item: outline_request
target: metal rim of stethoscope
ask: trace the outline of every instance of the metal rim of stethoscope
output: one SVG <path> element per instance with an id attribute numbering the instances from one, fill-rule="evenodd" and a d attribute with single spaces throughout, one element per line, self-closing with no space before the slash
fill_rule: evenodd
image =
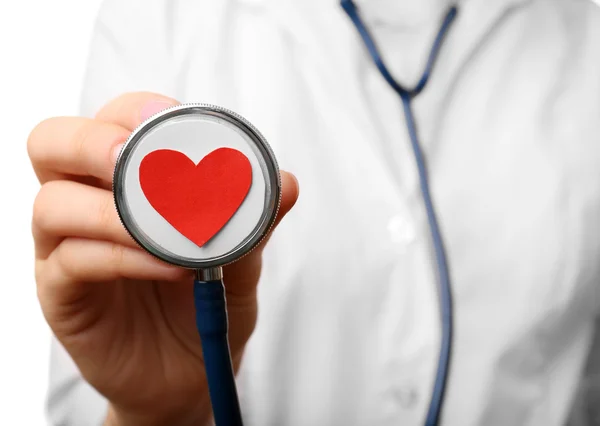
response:
<path id="1" fill-rule="evenodd" d="M 281 183 L 278 165 L 274 154 L 270 146 L 262 134 L 247 120 L 239 115 L 225 108 L 208 104 L 192 103 L 173 106 L 150 117 L 138 126 L 131 134 L 125 143 L 117 159 L 113 177 L 113 196 L 118 215 L 123 225 L 129 234 L 140 247 L 152 255 L 168 263 L 190 269 L 203 270 L 225 266 L 249 254 L 266 237 L 273 226 L 278 213 L 281 199 Z M 256 226 L 244 240 L 228 252 L 222 255 L 201 260 L 180 256 L 161 247 L 153 241 L 140 229 L 132 215 L 125 199 L 124 188 L 125 177 L 130 156 L 136 146 L 148 132 L 168 120 L 188 115 L 199 115 L 219 120 L 223 124 L 233 127 L 246 135 L 252 143 L 250 145 L 256 156 L 265 179 L 265 198 L 263 212 Z"/>

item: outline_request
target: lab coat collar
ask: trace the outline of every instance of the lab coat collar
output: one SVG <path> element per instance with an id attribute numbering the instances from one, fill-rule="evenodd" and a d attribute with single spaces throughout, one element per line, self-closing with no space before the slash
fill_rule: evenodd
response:
<path id="1" fill-rule="evenodd" d="M 421 25 L 428 24 L 431 18 L 441 19 L 448 9 L 453 5 L 457 5 L 460 11 L 476 11 L 476 15 L 483 21 L 486 16 L 496 16 L 515 5 L 530 1 L 531 0 L 422 0 L 418 1 L 408 0 L 354 0 L 364 20 L 371 25 L 387 25 L 406 29 L 417 28 Z"/>
<path id="2" fill-rule="evenodd" d="M 453 5 L 458 6 L 460 11 L 466 10 L 471 11 L 476 15 L 481 17 L 483 22 L 484 16 L 497 15 L 517 5 L 529 2 L 533 0 L 428 0 L 416 2 L 412 0 L 354 0 L 364 20 L 370 24 L 378 24 L 401 25 L 408 27 L 414 27 L 419 25 L 425 17 L 432 14 L 443 15 L 448 8 Z M 299 9 L 317 11 L 321 9 L 341 8 L 339 0 L 233 0 L 237 3 L 258 10 L 263 9 L 295 11 Z"/>
<path id="3" fill-rule="evenodd" d="M 424 1 L 404 0 L 354 0 L 360 8 L 360 14 L 368 27 L 380 24 L 395 26 L 410 25 L 406 19 L 399 15 L 400 11 L 395 3 L 410 2 L 424 8 L 428 8 L 430 14 L 437 14 L 439 23 L 452 3 L 459 7 L 458 15 L 445 42 L 438 61 L 439 67 L 444 69 L 444 73 L 436 73 L 425 92 L 433 90 L 434 85 L 438 91 L 445 91 L 457 77 L 462 67 L 503 19 L 534 0 L 428 0 Z M 326 57 L 332 54 L 332 47 L 321 39 L 322 32 L 315 31 L 315 26 L 324 26 L 331 27 L 332 20 L 341 17 L 347 21 L 346 30 L 354 32 L 350 19 L 345 17 L 340 4 L 340 0 L 230 0 L 254 14 L 263 13 L 276 22 L 298 46 L 303 46 L 307 52 L 321 52 L 317 56 Z M 417 13 L 423 19 L 424 24 L 427 13 Z M 360 37 L 356 34 L 356 44 L 362 44 Z M 415 18 L 418 24 L 420 18 Z"/>
<path id="4" fill-rule="evenodd" d="M 451 52 L 454 56 L 455 67 L 467 58 L 473 50 L 491 30 L 494 25 L 505 16 L 533 0 L 411 0 L 354 0 L 359 8 L 362 17 L 368 27 L 383 25 L 406 28 L 417 27 L 420 23 L 431 24 L 430 19 L 436 19 L 440 22 L 451 5 L 457 5 L 460 10 L 444 48 Z M 339 0 L 230 0 L 255 13 L 264 13 L 281 25 L 298 44 L 304 45 L 310 49 L 323 45 L 313 26 L 316 21 L 330 19 L 334 14 L 344 15 Z M 402 15 L 407 11 L 412 11 L 413 15 L 409 19 Z"/>

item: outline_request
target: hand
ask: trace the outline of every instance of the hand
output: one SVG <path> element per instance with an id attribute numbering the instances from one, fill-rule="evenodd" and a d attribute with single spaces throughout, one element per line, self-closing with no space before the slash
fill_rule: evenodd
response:
<path id="1" fill-rule="evenodd" d="M 119 221 L 110 189 L 116 154 L 132 130 L 144 119 L 177 102 L 154 94 L 138 93 L 124 95 L 105 106 L 94 119 L 62 117 L 45 120 L 33 130 L 28 141 L 29 157 L 42 186 L 34 204 L 32 229 L 35 242 L 35 268 L 39 301 L 48 324 L 75 362 L 86 380 L 108 399 L 110 406 L 106 424 L 125 426 L 136 425 L 198 425 L 210 418 L 210 407 L 199 338 L 195 326 L 191 272 L 163 263 L 138 248 Z M 256 288 L 261 268 L 262 247 L 224 269 L 229 315 L 231 350 L 235 369 L 239 364 L 244 347 L 254 328 L 257 314 Z M 282 172 L 282 198 L 278 221 L 293 207 L 298 195 L 298 185 L 293 175 Z"/>

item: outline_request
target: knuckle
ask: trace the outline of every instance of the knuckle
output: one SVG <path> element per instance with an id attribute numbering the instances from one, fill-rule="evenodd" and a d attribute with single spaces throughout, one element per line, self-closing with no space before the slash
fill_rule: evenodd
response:
<path id="1" fill-rule="evenodd" d="M 55 295 L 55 272 L 61 272 L 55 270 L 56 266 L 52 260 L 36 260 L 34 269 L 35 275 L 36 295 L 44 312 L 50 306 Z"/>
<path id="2" fill-rule="evenodd" d="M 106 109 L 112 110 L 114 115 L 118 117 L 126 116 L 131 113 L 130 109 L 135 100 L 140 98 L 144 96 L 144 92 L 126 92 L 116 97 L 106 104 L 105 108 L 103 108 L 94 116 L 98 119 L 104 119 L 105 115 Z"/>
<path id="3" fill-rule="evenodd" d="M 29 134 L 27 141 L 27 150 L 30 160 L 34 163 L 38 162 L 43 159 L 44 155 L 44 142 L 46 138 L 47 131 L 57 118 L 50 118 L 44 120 L 39 123 L 33 128 Z"/>
<path id="4" fill-rule="evenodd" d="M 122 245 L 115 243 L 111 243 L 110 252 L 111 250 L 111 261 L 113 266 L 117 271 L 121 270 L 124 264 L 125 260 L 125 249 Z"/>
<path id="5" fill-rule="evenodd" d="M 56 265 L 61 274 L 69 278 L 77 278 L 79 274 L 78 273 L 77 263 L 75 260 L 74 256 L 77 256 L 78 249 L 75 245 L 75 239 L 67 238 L 61 242 L 55 251 L 54 260 L 55 258 Z"/>
<path id="6" fill-rule="evenodd" d="M 88 143 L 91 134 L 93 134 L 94 121 L 90 120 L 86 120 L 80 124 L 74 133 L 72 138 L 70 142 L 75 161 L 84 162 L 86 158 L 86 152 L 88 147 Z"/>
<path id="7" fill-rule="evenodd" d="M 38 289 L 44 284 L 44 279 L 45 275 L 44 273 L 43 266 L 42 266 L 44 261 L 38 260 L 35 261 L 34 270 L 34 277 L 36 285 Z"/>
<path id="8" fill-rule="evenodd" d="M 32 223 L 39 229 L 46 232 L 52 229 L 55 222 L 55 219 L 52 211 L 52 207 L 57 199 L 57 184 L 54 182 L 48 182 L 41 187 L 33 202 Z"/>
<path id="9" fill-rule="evenodd" d="M 46 271 L 44 266 L 47 261 L 38 261 L 36 260 L 35 264 L 34 273 L 36 288 L 36 294 L 38 299 L 42 305 L 42 310 L 44 307 L 44 302 L 47 298 L 49 291 L 49 284 Z"/>
<path id="10" fill-rule="evenodd" d="M 106 230 L 114 228 L 115 224 L 115 210 L 114 203 L 111 197 L 102 197 L 102 200 L 98 203 L 97 218 L 98 222 L 98 226 Z"/>

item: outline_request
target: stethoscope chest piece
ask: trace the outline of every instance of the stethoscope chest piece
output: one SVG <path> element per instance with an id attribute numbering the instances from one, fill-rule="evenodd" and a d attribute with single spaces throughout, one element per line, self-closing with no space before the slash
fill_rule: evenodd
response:
<path id="1" fill-rule="evenodd" d="M 170 108 L 146 120 L 130 135 L 117 160 L 113 182 L 115 204 L 123 225 L 138 244 L 153 255 L 171 264 L 194 269 L 214 268 L 233 262 L 251 251 L 265 236 L 273 224 L 279 207 L 281 189 L 278 166 L 273 153 L 264 138 L 248 121 L 231 111 L 215 106 L 199 104 L 187 104 Z"/>

